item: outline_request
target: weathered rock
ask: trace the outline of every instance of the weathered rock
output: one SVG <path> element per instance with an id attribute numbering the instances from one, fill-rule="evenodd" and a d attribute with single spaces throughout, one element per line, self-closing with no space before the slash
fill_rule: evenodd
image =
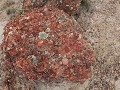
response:
<path id="1" fill-rule="evenodd" d="M 15 17 L 15 19 L 9 22 L 4 29 L 4 39 L 2 45 L 2 51 L 5 56 L 5 61 L 9 62 L 10 63 L 14 66 L 14 71 L 20 72 L 24 75 L 29 79 L 42 79 L 50 81 L 62 80 L 79 81 L 83 81 L 90 77 L 91 70 L 90 66 L 94 64 L 93 55 L 93 49 L 82 37 L 82 33 L 83 31 L 79 25 L 72 17 L 65 13 L 63 11 L 56 8 L 50 7 L 45 7 L 47 8 L 33 9 L 27 12 L 23 15 Z"/>
<path id="2" fill-rule="evenodd" d="M 81 0 L 24 0 L 23 8 L 26 10 L 28 10 L 32 8 L 39 8 L 45 6 L 53 6 L 62 10 L 70 15 L 78 13 L 79 9 L 78 11 L 80 3 Z"/>

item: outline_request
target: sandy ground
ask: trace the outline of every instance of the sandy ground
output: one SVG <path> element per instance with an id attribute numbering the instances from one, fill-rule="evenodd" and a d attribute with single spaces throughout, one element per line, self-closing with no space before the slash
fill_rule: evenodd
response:
<path id="1" fill-rule="evenodd" d="M 88 2 L 87 6 L 81 5 L 80 8 L 80 15 L 78 19 L 77 20 L 78 22 L 84 30 L 84 37 L 85 37 L 87 41 L 91 43 L 95 49 L 95 58 L 96 64 L 93 68 L 93 74 L 91 78 L 89 79 L 83 84 L 66 82 L 58 83 L 45 83 L 37 81 L 29 81 L 25 79 L 20 79 L 19 77 L 17 81 L 16 87 L 20 88 L 15 90 L 30 90 L 26 88 L 29 86 L 30 86 L 34 89 L 32 90 L 120 90 L 120 0 L 87 0 Z M 2 39 L 3 28 L 8 21 L 10 16 L 7 16 L 6 13 L 7 8 L 10 8 L 8 7 L 3 9 L 3 6 L 6 0 L 0 0 L 0 41 L 1 43 Z"/>

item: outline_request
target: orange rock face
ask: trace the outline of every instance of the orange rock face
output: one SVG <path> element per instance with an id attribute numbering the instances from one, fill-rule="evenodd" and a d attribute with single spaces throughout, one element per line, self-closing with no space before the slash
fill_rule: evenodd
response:
<path id="1" fill-rule="evenodd" d="M 60 10 L 56 8 L 50 7 L 45 7 L 47 8 L 33 9 L 27 12 L 23 15 L 15 17 L 15 19 L 9 22 L 4 29 L 4 39 L 2 45 L 2 50 L 5 55 L 5 59 L 10 62 L 14 65 L 16 71 L 22 72 L 23 75 L 30 79 L 36 79 L 53 80 L 51 81 L 58 80 L 63 80 L 78 81 L 82 81 L 90 77 L 91 70 L 91 66 L 94 64 L 94 60 L 93 49 L 82 37 L 82 30 L 78 24 L 72 17 Z"/>

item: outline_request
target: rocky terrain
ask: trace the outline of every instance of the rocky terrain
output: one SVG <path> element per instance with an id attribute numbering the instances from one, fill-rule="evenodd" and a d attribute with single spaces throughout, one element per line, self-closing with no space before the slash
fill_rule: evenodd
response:
<path id="1" fill-rule="evenodd" d="M 15 87 L 19 88 L 15 90 L 120 90 L 120 0 L 84 0 L 80 6 L 80 11 L 78 16 L 77 17 L 77 22 L 80 24 L 84 31 L 84 38 L 86 38 L 86 40 L 92 44 L 95 50 L 95 65 L 92 69 L 92 77 L 85 82 L 84 84 L 67 82 L 57 83 L 49 83 L 37 81 L 28 80 L 21 76 L 21 78 L 16 78 L 16 82 Z M 21 3 L 18 1 L 20 0 L 0 0 L 0 42 L 2 42 L 3 34 L 2 36 L 4 26 L 5 26 L 8 21 L 14 17 L 14 14 L 19 14 L 21 10 Z M 5 72 L 0 71 L 0 85 L 2 84 L 2 80 L 3 74 Z M 0 86 L 0 90 L 10 90 L 8 89 L 4 89 L 1 87 Z M 0 65 L 2 63 L 1 61 Z M 14 2 L 9 2 L 12 1 Z M 18 12 L 15 11 L 17 10 Z"/>

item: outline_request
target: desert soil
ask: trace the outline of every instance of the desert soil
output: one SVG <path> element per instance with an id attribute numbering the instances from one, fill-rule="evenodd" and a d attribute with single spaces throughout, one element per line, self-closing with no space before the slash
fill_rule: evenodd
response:
<path id="1" fill-rule="evenodd" d="M 32 90 L 27 87 L 31 87 L 32 89 L 33 90 L 120 90 L 120 0 L 86 0 L 87 2 L 86 4 L 82 4 L 80 7 L 80 14 L 77 20 L 77 21 L 81 26 L 84 30 L 84 37 L 88 42 L 92 44 L 95 50 L 95 66 L 93 66 L 92 71 L 92 77 L 85 82 L 84 84 L 67 82 L 57 83 L 49 83 L 37 81 L 27 80 L 23 78 L 16 78 L 17 80 L 15 87 L 18 88 L 15 90 Z M 16 2 L 9 6 L 6 6 L 5 2 L 12 1 L 10 0 L 0 0 L 0 43 L 2 42 L 3 34 L 2 36 L 3 30 L 3 29 L 6 24 L 10 19 L 11 16 L 6 14 L 6 11 L 11 8 L 17 8 L 17 7 L 20 3 L 19 4 L 19 0 L 13 0 Z M 5 73 L 0 71 L 0 86 L 2 82 L 2 74 Z M 3 90 L 1 86 L 0 89 L 1 90 Z"/>

